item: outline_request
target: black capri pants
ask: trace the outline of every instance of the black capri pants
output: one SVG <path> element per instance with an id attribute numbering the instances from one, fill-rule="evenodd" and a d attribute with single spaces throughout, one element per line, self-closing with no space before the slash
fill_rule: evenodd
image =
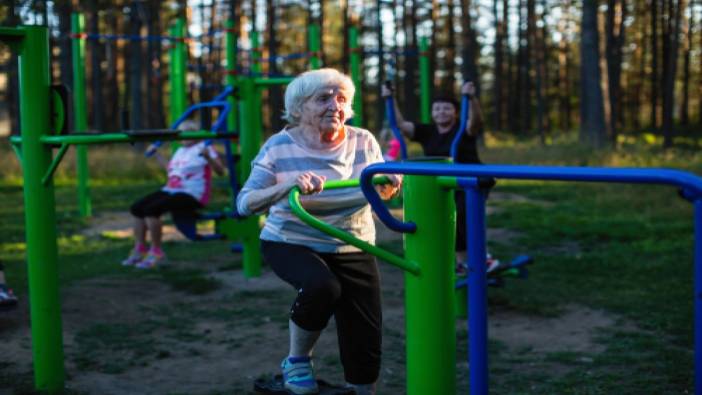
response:
<path id="1" fill-rule="evenodd" d="M 336 320 L 341 362 L 344 368 L 346 382 L 357 384 L 373 384 L 378 378 L 380 369 L 382 334 L 382 317 L 380 287 L 380 277 L 375 257 L 366 253 L 320 253 L 300 245 L 262 240 L 261 247 L 264 261 L 270 266 L 279 277 L 297 289 L 298 293 L 290 311 L 290 318 L 296 324 L 307 331 L 319 331 L 325 328 L 332 314 Z"/>
<path id="2" fill-rule="evenodd" d="M 174 214 L 189 215 L 194 215 L 195 211 L 203 207 L 201 203 L 190 194 L 180 192 L 174 193 L 170 193 L 160 190 L 143 197 L 132 204 L 130 210 L 131 214 L 138 218 L 153 217 L 159 217 L 166 212 L 170 212 Z"/>

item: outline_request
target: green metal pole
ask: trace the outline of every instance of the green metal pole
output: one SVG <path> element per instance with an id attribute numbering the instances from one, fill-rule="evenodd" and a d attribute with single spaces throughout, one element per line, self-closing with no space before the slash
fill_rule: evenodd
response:
<path id="1" fill-rule="evenodd" d="M 226 85 L 236 89 L 238 85 L 238 79 L 236 74 L 237 56 L 237 33 L 235 29 L 235 24 L 233 20 L 227 20 L 225 25 L 226 29 L 225 42 L 226 69 L 225 84 Z M 236 93 L 228 96 L 226 99 L 230 106 L 230 110 L 227 117 L 227 131 L 230 132 L 237 130 L 239 119 L 239 110 L 236 95 Z M 231 151 L 235 156 L 239 151 L 239 147 L 238 143 L 234 141 L 229 141 Z M 230 197 L 233 202 L 235 191 L 231 189 Z M 236 169 L 240 168 L 240 161 L 235 164 Z M 237 179 L 237 183 L 241 183 L 242 179 Z M 235 169 L 235 174 L 239 174 L 239 171 Z"/>
<path id="2" fill-rule="evenodd" d="M 431 83 L 428 40 L 425 36 L 420 39 L 420 55 L 419 59 L 420 73 L 420 119 L 422 123 L 428 123 L 431 121 L 430 114 L 430 105 Z"/>
<path id="3" fill-rule="evenodd" d="M 320 28 L 318 24 L 311 24 L 308 28 L 308 43 L 310 54 L 310 69 L 317 69 L 321 68 L 321 61 Z"/>
<path id="4" fill-rule="evenodd" d="M 24 194 L 29 291 L 32 344 L 35 385 L 39 391 L 58 392 L 63 389 L 65 377 L 63 362 L 62 326 L 59 297 L 57 238 L 54 189 L 51 181 L 43 185 L 41 181 L 51 162 L 51 148 L 40 141 L 41 136 L 49 131 L 50 110 L 49 105 L 50 80 L 49 73 L 49 48 L 47 27 L 28 26 L 23 28 L 26 34 L 19 56 L 20 82 L 20 117 L 22 141 L 24 181 Z"/>
<path id="5" fill-rule="evenodd" d="M 74 119 L 74 128 L 76 132 L 85 132 L 87 129 L 87 109 L 85 87 L 85 39 L 81 36 L 84 32 L 85 22 L 84 15 L 74 12 L 71 16 L 72 34 L 73 32 L 72 45 L 73 77 Z M 79 212 L 81 217 L 89 217 L 92 215 L 89 185 L 88 154 L 86 146 L 80 146 L 76 148 L 76 158 Z"/>
<path id="6" fill-rule="evenodd" d="M 350 66 L 351 77 L 356 89 L 352 104 L 353 108 L 354 116 L 352 120 L 353 126 L 359 126 L 363 125 L 363 109 L 362 86 L 361 59 L 361 49 L 358 44 L 358 32 L 357 27 L 353 26 L 349 28 Z"/>
<path id="7" fill-rule="evenodd" d="M 171 125 L 183 114 L 187 106 L 186 83 L 186 50 L 184 38 L 185 36 L 185 23 L 183 17 L 176 18 L 175 25 L 171 28 L 171 36 L 176 38 L 170 51 L 170 117 L 169 121 Z"/>
<path id="8" fill-rule="evenodd" d="M 257 32 L 251 32 L 251 70 L 254 75 L 239 78 L 240 106 L 239 112 L 240 126 L 239 130 L 240 158 L 240 171 L 239 178 L 243 183 L 248 177 L 251 170 L 251 163 L 260 148 L 263 138 L 261 104 L 261 93 L 255 83 L 255 75 L 261 72 L 261 64 L 257 61 L 260 57 L 259 44 L 259 37 Z M 241 236 L 243 247 L 243 270 L 246 278 L 257 277 L 261 275 L 261 267 L 260 242 L 258 236 L 258 226 L 259 216 L 251 216 L 246 219 L 238 222 L 240 226 L 249 230 Z"/>
<path id="9" fill-rule="evenodd" d="M 414 221 L 418 230 L 412 234 L 405 234 L 405 257 L 408 261 L 421 263 L 421 275 L 405 274 L 406 316 L 406 327 L 407 395 L 443 394 L 455 394 L 456 351 L 454 307 L 454 276 L 455 204 L 453 197 L 453 191 L 439 186 L 436 177 L 406 175 L 404 179 L 404 217 L 406 221 Z"/>
<path id="10" fill-rule="evenodd" d="M 252 30 L 251 35 L 251 50 L 250 69 L 253 74 L 260 74 L 262 71 L 262 67 L 259 61 L 261 57 L 261 52 L 259 46 L 260 45 L 259 36 L 258 32 Z"/>

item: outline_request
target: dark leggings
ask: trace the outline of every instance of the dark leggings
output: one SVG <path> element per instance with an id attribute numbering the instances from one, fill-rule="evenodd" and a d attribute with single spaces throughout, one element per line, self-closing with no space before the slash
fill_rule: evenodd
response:
<path id="1" fill-rule="evenodd" d="M 195 211 L 202 208 L 202 204 L 189 194 L 180 192 L 176 193 L 170 193 L 159 190 L 143 197 L 131 205 L 130 211 L 134 216 L 139 218 L 152 217 L 158 217 L 167 212 L 184 215 L 194 215 Z"/>
<path id="2" fill-rule="evenodd" d="M 303 246 L 262 240 L 261 246 L 264 260 L 279 277 L 297 289 L 298 293 L 290 312 L 290 318 L 296 324 L 307 331 L 319 331 L 325 328 L 332 314 L 336 320 L 341 360 L 344 367 L 346 381 L 355 384 L 370 384 L 377 380 L 380 368 L 382 335 L 381 328 L 382 319 L 379 274 L 375 258 L 367 253 L 319 253 Z"/>

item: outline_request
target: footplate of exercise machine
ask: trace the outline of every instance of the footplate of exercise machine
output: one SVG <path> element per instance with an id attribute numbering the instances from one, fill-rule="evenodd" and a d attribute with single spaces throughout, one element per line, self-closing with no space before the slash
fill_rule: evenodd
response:
<path id="1" fill-rule="evenodd" d="M 263 378 L 257 379 L 254 383 L 254 391 L 256 394 L 275 395 L 291 395 L 293 394 L 284 388 L 282 375 L 278 374 L 273 377 Z M 317 381 L 319 389 L 318 395 L 355 395 L 355 390 L 339 386 L 333 385 L 323 380 L 319 379 Z"/>

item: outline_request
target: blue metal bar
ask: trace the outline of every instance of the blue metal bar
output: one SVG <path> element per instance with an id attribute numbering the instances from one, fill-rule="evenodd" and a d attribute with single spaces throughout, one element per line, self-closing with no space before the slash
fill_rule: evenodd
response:
<path id="1" fill-rule="evenodd" d="M 372 185 L 372 179 L 375 174 L 407 174 L 437 176 L 476 177 L 490 177 L 510 179 L 624 183 L 641 184 L 657 184 L 674 186 L 682 188 L 685 197 L 694 202 L 695 215 L 694 300 L 694 332 L 695 394 L 702 395 L 702 300 L 702 230 L 702 178 L 694 174 L 678 170 L 654 168 L 601 168 L 579 167 L 488 165 L 447 164 L 407 162 L 389 162 L 374 164 L 365 168 L 360 177 L 362 191 L 380 219 L 391 229 L 402 232 L 413 232 L 417 226 L 412 223 L 404 223 L 392 217 Z M 483 348 L 481 355 L 475 355 L 471 338 L 470 362 L 471 368 L 471 394 L 487 394 L 487 371 L 474 373 L 481 376 L 473 379 L 473 369 L 481 370 L 481 363 L 487 369 L 486 343 L 478 346 Z M 472 265 L 482 261 L 483 267 L 475 269 L 484 271 L 484 240 L 480 243 L 479 228 L 484 226 L 484 217 L 482 223 L 469 225 L 469 247 Z M 484 202 L 480 211 L 481 199 L 470 192 L 476 188 L 467 188 L 467 204 L 478 207 L 475 211 L 471 208 L 472 221 L 484 214 Z M 474 299 L 479 291 L 471 289 L 471 303 L 483 303 Z M 483 246 L 482 252 L 472 246 L 479 243 Z M 471 331 L 471 337 L 480 336 Z M 478 358 L 475 366 L 472 358 Z M 478 320 L 480 316 L 475 315 L 473 319 Z M 476 283 L 476 287 L 480 288 L 480 283 Z M 473 289 L 473 281 L 469 286 Z M 486 321 L 480 325 L 487 325 Z"/>
<path id="2" fill-rule="evenodd" d="M 214 98 L 213 97 L 212 102 L 217 102 L 225 100 L 228 96 L 234 92 L 234 87 L 229 85 L 227 85 L 223 91 Z"/>
<path id="3" fill-rule="evenodd" d="M 461 140 L 467 131 L 465 131 L 470 115 L 469 108 L 470 110 L 470 99 L 468 95 L 462 95 L 461 106 L 459 129 L 454 137 L 450 150 L 450 155 L 453 159 L 454 163 L 458 163 L 457 157 L 458 153 L 458 149 Z"/>
<path id="4" fill-rule="evenodd" d="M 405 141 L 403 136 L 397 124 L 394 108 L 394 100 L 392 96 L 385 98 L 385 112 L 392 132 L 396 139 L 400 142 L 401 150 L 401 159 L 407 159 L 407 150 Z"/>
<path id="5" fill-rule="evenodd" d="M 414 162 L 387 162 L 370 165 L 361 173 L 361 187 L 366 197 L 381 220 L 391 229 L 403 233 L 414 232 L 415 224 L 401 222 L 392 216 L 370 183 L 374 174 L 405 174 L 466 177 L 490 177 L 510 179 L 547 180 L 589 182 L 602 182 L 648 184 L 660 184 L 681 187 L 690 195 L 702 198 L 702 179 L 694 174 L 678 170 L 649 168 L 645 169 L 637 168 L 601 168 L 579 167 L 535 166 L 496 165 L 450 164 Z"/>
<path id="6" fill-rule="evenodd" d="M 488 317 L 487 306 L 487 277 L 485 260 L 486 256 L 486 213 L 485 209 L 486 197 L 475 178 L 458 178 L 458 185 L 464 188 L 466 197 L 467 238 L 468 264 L 469 269 L 468 278 L 468 315 L 469 343 L 468 350 L 470 365 L 470 395 L 488 395 L 488 389 L 488 332 L 487 321 Z"/>

